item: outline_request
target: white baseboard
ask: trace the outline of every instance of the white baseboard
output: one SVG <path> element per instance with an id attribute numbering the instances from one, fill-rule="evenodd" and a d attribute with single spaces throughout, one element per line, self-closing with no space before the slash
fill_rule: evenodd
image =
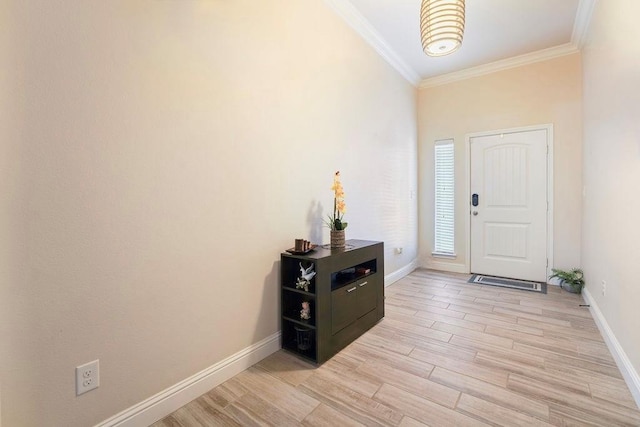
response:
<path id="1" fill-rule="evenodd" d="M 640 377 L 620 344 L 612 331 L 594 299 L 586 288 L 583 288 L 582 294 L 585 301 L 590 307 L 590 311 L 600 331 L 603 336 L 608 347 L 613 356 L 638 407 L 640 408 Z"/>
<path id="2" fill-rule="evenodd" d="M 405 266 L 385 276 L 384 281 L 384 286 L 386 287 L 392 284 L 406 276 L 412 272 L 417 268 L 418 264 L 418 260 L 417 258 Z"/>
<path id="3" fill-rule="evenodd" d="M 465 264 L 445 262 L 436 261 L 428 258 L 424 267 L 428 269 L 457 273 L 469 273 L 469 272 Z"/>
<path id="4" fill-rule="evenodd" d="M 281 333 L 278 332 L 213 365 L 198 373 L 96 425 L 95 427 L 146 427 L 168 415 L 186 404 L 280 349 L 280 341 Z"/>

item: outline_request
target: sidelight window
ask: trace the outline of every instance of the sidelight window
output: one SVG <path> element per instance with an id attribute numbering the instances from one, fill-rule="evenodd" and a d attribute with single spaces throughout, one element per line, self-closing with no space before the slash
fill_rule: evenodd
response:
<path id="1" fill-rule="evenodd" d="M 455 256 L 454 247 L 454 143 L 453 139 L 436 141 L 435 146 L 435 225 L 434 251 L 432 255 Z"/>

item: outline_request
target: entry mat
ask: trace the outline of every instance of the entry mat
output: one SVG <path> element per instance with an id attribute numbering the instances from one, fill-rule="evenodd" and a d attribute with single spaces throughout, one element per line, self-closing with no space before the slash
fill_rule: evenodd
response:
<path id="1" fill-rule="evenodd" d="M 535 292 L 539 292 L 545 294 L 547 293 L 547 287 L 546 283 L 534 282 L 511 279 L 484 275 L 474 274 L 468 281 L 468 283 L 472 283 L 502 287 L 523 290 Z"/>

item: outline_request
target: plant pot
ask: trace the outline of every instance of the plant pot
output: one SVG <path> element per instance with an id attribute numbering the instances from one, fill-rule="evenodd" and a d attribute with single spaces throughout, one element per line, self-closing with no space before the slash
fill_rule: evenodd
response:
<path id="1" fill-rule="evenodd" d="M 562 289 L 568 292 L 577 294 L 581 294 L 581 287 L 579 286 L 575 286 L 574 288 L 570 282 L 562 281 L 560 285 Z"/>
<path id="2" fill-rule="evenodd" d="M 344 249 L 345 247 L 345 230 L 331 230 L 330 233 L 331 245 L 330 245 L 332 249 Z"/>

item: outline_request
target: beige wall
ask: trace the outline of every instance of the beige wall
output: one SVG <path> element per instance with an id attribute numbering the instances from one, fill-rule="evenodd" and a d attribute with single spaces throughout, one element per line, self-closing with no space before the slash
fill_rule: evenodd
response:
<path id="1" fill-rule="evenodd" d="M 583 247 L 582 254 L 587 290 L 594 300 L 633 366 L 637 382 L 640 371 L 640 330 L 638 326 L 640 299 L 640 284 L 638 278 L 638 263 L 640 259 L 640 200 L 637 195 L 640 182 L 640 30 L 637 19 L 640 14 L 640 3 L 633 0 L 608 0 L 596 3 L 583 56 L 584 82 L 584 182 L 585 188 L 583 224 Z M 602 295 L 602 280 L 606 281 L 606 296 Z M 635 389 L 640 391 L 640 381 Z M 640 394 L 635 399 L 640 402 Z"/>
<path id="2" fill-rule="evenodd" d="M 553 124 L 554 134 L 554 250 L 553 265 L 565 268 L 580 265 L 581 179 L 581 69 L 579 53 L 434 87 L 420 89 L 418 97 L 419 164 L 419 236 L 421 265 L 463 271 L 467 263 L 465 226 L 469 213 L 469 203 L 465 185 L 466 151 L 466 134 L 533 125 Z M 455 250 L 458 257 L 454 260 L 435 259 L 431 255 L 433 248 L 434 201 L 433 152 L 434 140 L 455 138 L 455 175 L 456 185 Z"/>
<path id="3" fill-rule="evenodd" d="M 297 236 L 326 244 L 329 234 L 320 224 L 332 203 L 330 187 L 334 170 L 341 170 L 348 208 L 348 237 L 386 241 L 386 273 L 407 266 L 417 255 L 417 167 L 417 92 L 320 0 L 237 0 L 167 1 L 143 0 L 31 1 L 3 1 L 0 76 L 2 138 L 0 190 L 0 274 L 0 375 L 4 426 L 86 426 L 101 421 L 278 331 L 278 269 L 280 252 L 291 246 Z M 99 357 L 102 383 L 96 391 L 75 397 L 74 367 Z M 404 253 L 396 256 L 391 249 L 402 246 Z"/>

